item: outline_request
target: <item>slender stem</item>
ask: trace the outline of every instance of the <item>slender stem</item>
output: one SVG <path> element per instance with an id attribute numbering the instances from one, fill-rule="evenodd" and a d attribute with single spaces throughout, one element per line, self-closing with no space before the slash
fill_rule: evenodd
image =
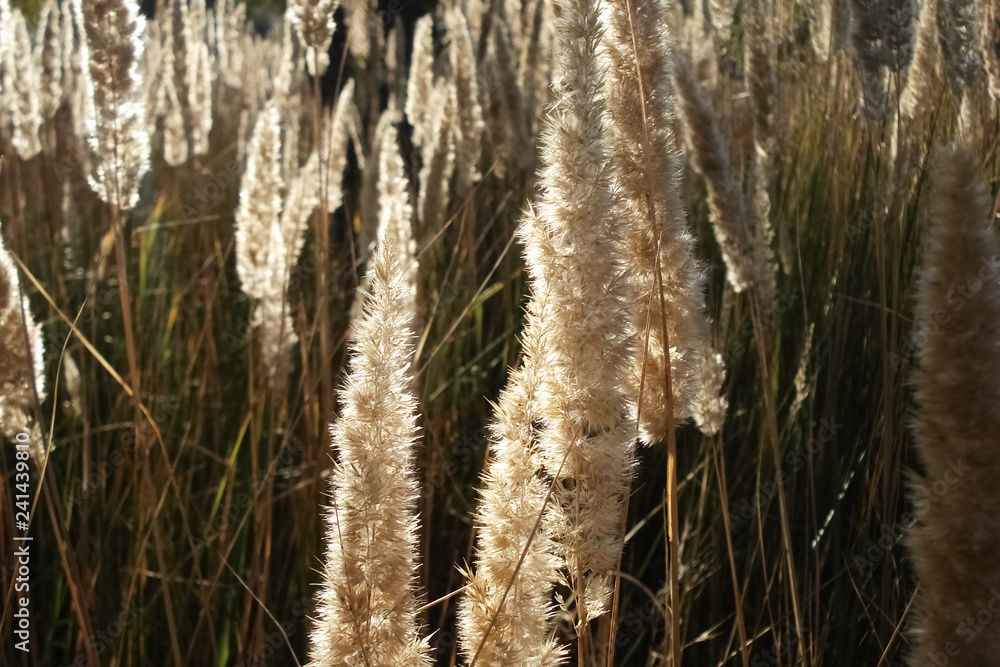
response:
<path id="1" fill-rule="evenodd" d="M 134 336 L 130 293 L 127 274 L 127 257 L 125 247 L 125 236 L 118 205 L 111 205 L 111 224 L 115 235 L 116 257 L 116 266 L 124 329 L 130 381 L 133 393 L 132 397 L 135 405 L 135 429 L 137 452 L 141 443 L 140 425 L 141 405 L 140 374 L 138 364 L 136 346 Z"/>
<path id="2" fill-rule="evenodd" d="M 327 157 L 323 152 L 322 131 L 322 101 L 319 77 L 313 76 L 314 115 L 313 119 L 313 142 L 318 154 L 321 189 L 321 203 L 314 220 L 317 230 L 316 238 L 317 246 L 317 308 L 316 315 L 319 319 L 321 395 L 319 401 L 322 419 L 327 419 L 331 411 L 332 387 L 330 367 L 331 360 L 329 330 L 329 303 L 327 281 L 329 241 L 329 229 L 327 213 L 327 184 L 323 174 Z M 327 430 L 323 428 L 323 444 L 326 445 L 329 437 Z M 316 58 L 318 63 L 318 52 Z"/>

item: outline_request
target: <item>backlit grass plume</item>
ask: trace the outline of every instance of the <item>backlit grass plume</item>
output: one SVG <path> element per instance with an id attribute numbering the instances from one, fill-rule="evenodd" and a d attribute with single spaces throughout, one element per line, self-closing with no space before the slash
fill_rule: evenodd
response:
<path id="1" fill-rule="evenodd" d="M 906 83 L 902 91 L 900 101 L 900 110 L 903 117 L 911 120 L 917 117 L 918 111 L 924 107 L 924 102 L 931 93 L 935 82 L 938 78 L 940 51 L 937 36 L 936 7 L 938 0 L 923 0 L 920 9 L 913 57 L 907 72 Z"/>
<path id="2" fill-rule="evenodd" d="M 539 325 L 540 413 L 543 425 L 538 441 L 548 473 L 555 478 L 554 500 L 561 526 L 554 535 L 566 560 L 581 624 L 602 613 L 608 591 L 606 578 L 615 567 L 620 548 L 621 510 L 630 479 L 634 428 L 624 387 L 632 351 L 628 324 L 634 300 L 633 286 L 626 280 L 620 245 L 620 224 L 612 209 L 611 171 L 603 166 L 606 162 L 603 133 L 603 73 L 596 54 L 601 36 L 597 3 L 589 0 L 573 0 L 561 6 L 562 16 L 556 19 L 554 102 L 540 140 L 543 165 L 539 178 L 541 192 L 537 207 L 525 216 L 520 231 L 534 298 L 527 307 Z"/>
<path id="3" fill-rule="evenodd" d="M 73 0 L 80 10 L 86 37 L 86 50 L 82 61 L 89 64 L 89 81 L 76 83 L 85 86 L 88 138 L 91 157 L 91 172 L 88 176 L 91 186 L 101 199 L 123 210 L 131 209 L 137 203 L 140 182 L 148 167 L 149 141 L 145 121 L 145 106 L 138 68 L 143 46 L 140 37 L 145 21 L 138 13 L 138 6 L 134 0 Z"/>
<path id="4" fill-rule="evenodd" d="M 624 385 L 632 352 L 629 325 L 633 297 L 621 258 L 619 222 L 612 209 L 611 173 L 604 165 L 602 70 L 596 55 L 601 33 L 596 1 L 570 0 L 557 6 L 554 97 L 541 138 L 540 198 L 536 206 L 525 213 L 520 229 L 532 294 L 525 344 L 525 369 L 515 375 L 498 413 L 497 437 L 479 512 L 481 528 L 477 550 L 477 571 L 463 607 L 463 652 L 480 665 L 524 664 L 521 660 L 549 664 L 559 658 L 544 630 L 547 613 L 545 590 L 551 583 L 537 577 L 551 572 L 553 562 L 546 546 L 549 539 L 564 567 L 564 580 L 574 593 L 576 624 L 584 653 L 589 622 L 607 610 L 611 579 L 620 552 L 622 513 L 631 475 L 635 427 Z M 551 498 L 542 518 L 540 507 L 545 501 L 535 475 L 551 483 Z M 522 552 L 531 559 L 529 570 L 517 570 Z M 512 606 L 524 600 L 525 610 Z M 532 547 L 528 540 L 543 540 Z"/>
<path id="5" fill-rule="evenodd" d="M 602 43 L 608 73 L 606 82 L 608 158 L 622 196 L 619 207 L 625 236 L 625 260 L 637 299 L 635 317 L 639 347 L 630 374 L 633 396 L 643 395 L 639 413 L 646 442 L 664 440 L 673 422 L 690 416 L 690 404 L 698 390 L 699 349 L 707 333 L 703 305 L 703 277 L 693 251 L 694 241 L 689 230 L 679 192 L 680 168 L 671 121 L 675 117 L 673 92 L 670 80 L 670 58 L 664 38 L 666 27 L 658 5 L 651 0 L 603 0 L 602 8 L 607 30 Z M 672 403 L 673 415 L 666 407 Z"/>
<path id="6" fill-rule="evenodd" d="M 9 114 L 9 118 L 12 128 L 11 141 L 21 160 L 28 160 L 36 156 L 40 151 L 39 129 L 42 121 L 38 85 L 39 74 L 32 53 L 31 41 L 22 13 L 16 9 L 7 17 L 11 24 L 4 29 L 10 38 L 7 45 L 10 51 L 3 59 L 5 66 L 11 68 L 6 71 L 3 96 L 7 102 L 5 112 Z"/>
<path id="7" fill-rule="evenodd" d="M 705 179 L 709 209 L 715 235 L 720 247 L 727 270 L 727 277 L 734 290 L 739 292 L 753 288 L 758 282 L 756 274 L 761 267 L 756 266 L 751 248 L 751 234 L 749 230 L 747 204 L 740 184 L 732 172 L 728 147 L 722 136 L 717 115 L 688 58 L 682 55 L 676 61 L 675 78 L 684 130 L 691 150 L 690 157 L 695 170 Z"/>
<path id="8" fill-rule="evenodd" d="M 945 79 L 955 95 L 960 98 L 965 90 L 979 85 L 983 80 L 985 73 L 980 43 L 982 27 L 981 6 L 974 0 L 939 0 L 935 3 L 938 36 L 941 49 L 942 63 Z"/>
<path id="9" fill-rule="evenodd" d="M 747 81 L 753 108 L 754 159 L 752 165 L 750 198 L 753 217 L 753 248 L 757 254 L 752 260 L 756 265 L 756 287 L 764 309 L 769 309 L 774 297 L 776 265 L 771 247 L 774 235 L 771 223 L 771 201 L 774 196 L 776 148 L 780 143 L 782 124 L 778 115 L 778 82 L 775 70 L 775 54 L 773 26 L 764 0 L 749 0 L 744 16 L 745 51 L 747 64 Z"/>
<path id="10" fill-rule="evenodd" d="M 63 95 L 62 80 L 63 43 L 61 39 L 60 26 L 61 11 L 54 0 L 48 0 L 42 10 L 37 36 L 36 49 L 36 65 L 39 75 L 40 109 L 43 121 L 48 121 L 53 117 L 61 104 Z"/>
<path id="11" fill-rule="evenodd" d="M 27 430 L 38 402 L 44 399 L 44 366 L 41 327 L 34 321 L 28 300 L 20 294 L 18 271 L 4 243 L 0 239 L 0 430 L 4 437 L 12 438 L 19 432 Z M 37 457 L 43 450 L 39 438 L 32 438 L 32 454 Z"/>
<path id="12" fill-rule="evenodd" d="M 447 11 L 445 15 L 450 43 L 451 75 L 452 93 L 455 97 L 454 105 L 457 111 L 455 130 L 456 167 L 458 174 L 457 191 L 461 194 L 472 183 L 479 179 L 478 164 L 481 154 L 484 125 L 477 74 L 477 64 L 467 21 L 462 12 L 455 8 Z"/>
<path id="13" fill-rule="evenodd" d="M 259 115 L 247 153 L 247 166 L 242 180 L 239 205 L 235 213 L 236 231 L 236 267 L 244 291 L 254 302 L 251 323 L 260 346 L 261 357 L 268 365 L 266 371 L 273 387 L 280 389 L 287 375 L 290 361 L 288 352 L 296 339 L 285 296 L 289 270 L 299 253 L 290 247 L 280 224 L 285 186 L 281 173 L 280 119 L 275 104 L 271 102 Z"/>
<path id="14" fill-rule="evenodd" d="M 407 82 L 407 89 L 404 110 L 409 123 L 413 127 L 412 140 L 415 146 L 422 147 L 428 138 L 424 135 L 428 128 L 428 116 L 433 112 L 430 107 L 434 81 L 433 15 L 429 14 L 420 18 L 415 24 L 410 63 L 410 71 Z"/>
<path id="15" fill-rule="evenodd" d="M 422 155 L 423 161 L 419 176 L 420 190 L 418 194 L 418 239 L 428 238 L 437 232 L 445 218 L 450 176 L 455 164 L 457 151 L 453 128 L 458 121 L 456 108 L 457 100 L 455 95 L 451 94 L 451 86 L 447 80 L 441 80 L 432 88 L 428 112 L 425 118 L 425 129 L 423 133 L 424 146 Z"/>
<path id="16" fill-rule="evenodd" d="M 288 5 L 288 16 L 295 26 L 302 44 L 307 48 L 306 61 L 309 74 L 313 76 L 322 76 L 329 63 L 328 51 L 336 25 L 333 17 L 337 4 L 336 0 L 289 0 Z"/>
<path id="17" fill-rule="evenodd" d="M 360 121 L 357 108 L 354 101 L 354 79 L 349 79 L 338 94 L 336 105 L 325 120 L 320 149 L 325 166 L 321 173 L 327 212 L 333 213 L 341 206 L 343 199 L 342 179 L 347 162 L 347 152 L 348 142 L 352 134 L 357 134 Z M 356 150 L 360 153 L 360 146 L 356 146 Z"/>
<path id="18" fill-rule="evenodd" d="M 395 257 L 408 289 L 405 305 L 406 313 L 412 320 L 417 314 L 416 291 L 418 263 L 412 224 L 412 208 L 409 197 L 409 183 L 406 177 L 404 162 L 399 149 L 397 129 L 390 119 L 381 139 L 382 144 L 379 155 L 378 188 L 379 213 L 378 234 L 383 241 L 393 244 Z"/>
<path id="19" fill-rule="evenodd" d="M 978 163 L 970 150 L 950 150 L 938 160 L 935 197 L 917 290 L 915 341 L 920 365 L 915 377 L 916 412 L 912 427 L 926 475 L 913 485 L 917 523 L 910 537 L 911 555 L 920 584 L 913 604 L 917 615 L 910 664 L 919 667 L 944 660 L 957 667 L 992 665 L 1000 653 L 1000 624 L 982 623 L 980 611 L 991 605 L 1000 587 L 1000 570 L 996 566 L 996 554 L 1000 552 L 1000 499 L 995 482 L 1000 474 L 1000 412 L 995 408 L 1000 401 L 1000 284 L 1000 249 L 992 223 L 992 200 L 978 173 Z"/>
<path id="20" fill-rule="evenodd" d="M 458 623 L 460 646 L 467 662 L 485 666 L 516 665 L 537 665 L 544 667 L 559 664 L 562 652 L 551 635 L 551 623 L 555 609 L 551 599 L 561 563 L 557 555 L 545 510 L 549 497 L 549 482 L 536 471 L 545 469 L 538 448 L 539 336 L 541 327 L 530 314 L 522 342 L 525 353 L 522 366 L 512 373 L 498 401 L 490 431 L 490 452 L 477 515 L 476 568 L 468 575 L 467 590 L 459 604 Z"/>
<path id="21" fill-rule="evenodd" d="M 405 307 L 411 289 L 394 258 L 391 240 L 380 238 L 369 269 L 372 289 L 363 315 L 355 325 L 355 336 L 340 418 L 330 427 L 337 455 L 326 516 L 326 553 L 315 626 L 310 637 L 310 658 L 317 667 L 348 665 L 431 665 L 427 646 L 417 627 L 415 581 L 418 523 L 416 512 L 418 492 L 414 468 L 414 449 L 417 438 L 417 401 L 410 391 L 412 343 L 411 319 Z"/>

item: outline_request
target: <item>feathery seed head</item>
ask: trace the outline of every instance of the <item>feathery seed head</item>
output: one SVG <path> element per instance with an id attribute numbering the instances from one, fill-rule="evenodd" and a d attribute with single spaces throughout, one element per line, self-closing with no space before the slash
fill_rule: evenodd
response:
<path id="1" fill-rule="evenodd" d="M 357 107 L 354 101 L 354 79 L 349 79 L 338 95 L 336 106 L 327 118 L 324 127 L 321 148 L 326 167 L 321 174 L 327 181 L 321 184 L 325 191 L 326 197 L 327 213 L 334 213 L 342 204 L 342 177 L 347 164 L 347 151 L 349 138 L 358 135 L 361 121 Z M 355 143 L 356 152 L 360 153 L 360 146 Z"/>
<path id="2" fill-rule="evenodd" d="M 60 9 L 54 0 L 48 0 L 42 11 L 38 32 L 38 36 L 36 66 L 40 75 L 41 113 L 43 120 L 48 120 L 53 117 L 61 104 L 63 95 L 62 82 L 63 43 L 60 27 Z"/>
<path id="3" fill-rule="evenodd" d="M 924 665 L 931 652 L 960 641 L 962 665 L 989 665 L 1000 651 L 1000 626 L 986 624 L 973 642 L 964 642 L 963 620 L 985 606 L 991 592 L 1000 586 L 1000 571 L 982 565 L 1000 551 L 1000 517 L 996 497 L 996 480 L 1000 472 L 1000 450 L 996 445 L 1000 416 L 995 407 L 1000 400 L 1000 348 L 1000 248 L 992 222 L 992 198 L 978 176 L 978 164 L 971 151 L 961 148 L 944 152 L 938 159 L 935 191 L 923 261 L 917 287 L 915 342 L 918 350 L 919 370 L 915 376 L 917 410 L 912 427 L 927 476 L 916 483 L 914 491 L 926 498 L 934 495 L 933 503 L 918 503 L 918 520 L 908 542 L 920 584 L 914 603 L 917 619 L 910 665 Z M 930 493 L 930 485 L 951 476 L 957 465 L 963 470 L 960 484 L 942 495 Z"/>
<path id="4" fill-rule="evenodd" d="M 18 271 L 4 243 L 0 239 L 0 423 L 4 437 L 9 438 L 26 429 L 37 402 L 44 399 L 44 366 L 41 327 L 34 321 L 27 298 L 21 296 Z"/>
<path id="5" fill-rule="evenodd" d="M 637 401 L 641 392 L 642 402 L 638 407 L 643 441 L 656 442 L 664 439 L 674 421 L 690 416 L 690 404 L 697 392 L 701 340 L 707 335 L 702 293 L 703 276 L 693 250 L 694 241 L 688 228 L 679 190 L 680 162 L 672 127 L 675 111 L 671 80 L 672 59 L 668 47 L 670 42 L 661 8 L 654 0 L 601 0 L 606 29 L 601 52 L 608 71 L 605 87 L 608 157 L 621 197 L 616 206 L 625 228 L 625 264 L 638 300 L 632 320 L 638 347 L 628 379 L 632 398 Z"/>
<path id="6" fill-rule="evenodd" d="M 564 654 L 550 636 L 551 594 L 559 567 L 576 594 L 578 623 L 584 624 L 606 610 L 608 576 L 617 563 L 623 504 L 631 476 L 635 426 L 624 387 L 632 350 L 628 324 L 633 291 L 624 276 L 617 219 L 612 210 L 612 176 L 605 167 L 602 90 L 604 71 L 596 56 L 601 34 L 597 4 L 591 0 L 568 0 L 556 7 L 554 98 L 541 141 L 543 165 L 538 206 L 525 211 L 518 233 L 523 243 L 532 296 L 527 309 L 523 367 L 513 373 L 498 406 L 479 517 L 476 568 L 461 606 L 459 622 L 463 654 L 480 664 L 558 664 Z"/>
<path id="7" fill-rule="evenodd" d="M 468 24 L 465 17 L 458 7 L 447 10 L 445 15 L 450 43 L 451 76 L 452 94 L 455 98 L 454 105 L 457 111 L 455 130 L 456 166 L 458 173 L 457 191 L 461 193 L 472 183 L 479 179 L 478 163 L 481 156 L 482 136 L 485 128 L 478 86 L 477 65 Z"/>
<path id="8" fill-rule="evenodd" d="M 340 417 L 330 426 L 334 446 L 339 454 L 331 481 L 331 504 L 326 510 L 327 544 L 323 579 L 318 597 L 317 624 L 310 637 L 310 654 L 317 667 L 351 664 L 388 665 L 431 665 L 426 640 L 421 638 L 417 624 L 415 580 L 418 522 L 416 511 L 418 493 L 414 468 L 414 452 L 417 436 L 417 404 L 409 388 L 411 384 L 412 333 L 406 305 L 409 287 L 393 255 L 391 240 L 380 239 L 368 272 L 372 289 L 363 315 L 357 324 Z"/>
<path id="9" fill-rule="evenodd" d="M 288 5 L 288 17 L 298 32 L 300 40 L 307 49 L 306 61 L 309 74 L 313 76 L 322 76 L 329 63 L 329 48 L 336 26 L 334 14 L 338 4 L 337 0 L 289 0 Z"/>
<path id="10" fill-rule="evenodd" d="M 901 94 L 900 103 L 901 114 L 904 118 L 913 119 L 938 76 L 939 55 L 940 51 L 937 36 L 936 5 L 939 0 L 923 0 L 920 10 L 915 49 L 911 64 L 908 69 L 906 83 Z"/>
<path id="11" fill-rule="evenodd" d="M 982 25 L 979 3 L 974 0 L 937 0 L 936 5 L 937 27 L 944 71 L 946 80 L 956 97 L 961 97 L 965 89 L 974 89 L 981 83 L 984 72 L 984 65 L 980 48 Z"/>
<path id="12" fill-rule="evenodd" d="M 146 131 L 146 115 L 138 63 L 142 53 L 143 43 L 140 37 L 145 21 L 139 14 L 135 0 L 86 0 L 73 0 L 82 18 L 86 39 L 84 62 L 89 62 L 89 79 L 84 91 L 91 114 L 86 117 L 92 164 L 89 179 L 91 186 L 103 200 L 123 210 L 131 209 L 137 202 L 140 182 L 148 167 L 149 137 Z"/>
<path id="13" fill-rule="evenodd" d="M 0 98 L 4 103 L 0 115 L 8 115 L 12 126 L 11 141 L 21 160 L 30 160 L 42 150 L 38 132 L 42 122 L 38 86 L 38 74 L 35 60 L 32 53 L 31 42 L 23 15 L 16 8 L 9 16 L 8 35 L 12 38 L 7 44 L 9 49 L 2 59 L 6 73 L 3 90 L 0 94 Z"/>
<path id="14" fill-rule="evenodd" d="M 236 230 L 236 266 L 244 291 L 255 303 L 251 325 L 257 332 L 262 358 L 271 364 L 268 372 L 274 389 L 281 389 L 288 370 L 288 353 L 295 340 L 285 296 L 290 265 L 298 256 L 293 257 L 281 225 L 284 183 L 281 172 L 280 118 L 275 103 L 271 102 L 258 116 L 247 153 L 247 166 L 242 180 L 239 204 L 235 214 Z"/>
<path id="15" fill-rule="evenodd" d="M 408 288 L 405 304 L 409 317 L 414 320 L 417 314 L 416 293 L 418 262 L 412 226 L 412 209 L 409 198 L 409 184 L 405 171 L 405 166 L 399 150 L 397 128 L 390 121 L 381 138 L 378 177 L 379 209 L 378 235 L 382 240 L 394 244 L 394 253 Z M 388 109 L 384 114 L 392 114 Z"/>
<path id="16" fill-rule="evenodd" d="M 419 176 L 420 190 L 418 197 L 419 231 L 426 238 L 436 233 L 445 217 L 448 191 L 448 181 L 456 162 L 456 142 L 452 139 L 458 134 L 452 130 L 457 121 L 456 98 L 448 81 L 441 81 L 432 88 L 430 100 L 430 113 L 427 117 L 427 129 L 424 135 L 425 142 L 423 160 Z"/>
<path id="17" fill-rule="evenodd" d="M 433 18 L 433 14 L 428 14 L 417 20 L 414 34 L 409 77 L 407 85 L 406 103 L 404 108 L 408 121 L 413 128 L 412 140 L 415 146 L 423 147 L 428 129 L 428 118 L 433 112 L 431 105 L 431 98 L 434 87 Z"/>

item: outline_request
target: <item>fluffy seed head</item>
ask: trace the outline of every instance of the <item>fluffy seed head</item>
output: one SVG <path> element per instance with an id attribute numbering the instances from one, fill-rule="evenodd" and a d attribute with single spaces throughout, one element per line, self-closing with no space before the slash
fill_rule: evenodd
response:
<path id="1" fill-rule="evenodd" d="M 148 167 L 149 141 L 145 123 L 146 115 L 138 64 L 144 46 L 140 37 L 145 21 L 139 14 L 135 0 L 73 0 L 80 10 L 85 31 L 89 80 L 85 94 L 89 93 L 93 113 L 87 118 L 89 143 L 92 163 L 89 178 L 91 186 L 103 200 L 124 210 L 131 209 L 137 201 L 140 182 Z"/>
<path id="2" fill-rule="evenodd" d="M 63 43 L 60 28 L 60 9 L 54 0 L 49 0 L 43 8 L 38 31 L 38 42 L 36 46 L 36 66 L 40 75 L 41 113 L 43 120 L 48 120 L 53 117 L 61 104 L 63 95 L 62 80 Z"/>
<path id="3" fill-rule="evenodd" d="M 477 78 L 476 60 L 468 25 L 462 12 L 456 7 L 447 11 L 445 15 L 450 40 L 451 76 L 452 94 L 455 98 L 454 105 L 457 111 L 455 131 L 456 167 L 458 174 L 457 190 L 461 193 L 469 185 L 479 179 L 478 163 L 481 156 L 481 146 L 484 124 Z"/>
<path id="4" fill-rule="evenodd" d="M 284 187 L 281 172 L 280 118 L 275 104 L 271 103 L 259 114 L 247 152 L 247 166 L 242 180 L 239 204 L 235 215 L 236 229 L 236 266 L 244 291 L 254 302 L 252 325 L 258 338 L 262 359 L 267 361 L 272 387 L 281 388 L 288 371 L 288 352 L 296 340 L 285 299 L 289 268 L 295 258 L 280 224 L 283 205 L 282 194 Z"/>
<path id="5" fill-rule="evenodd" d="M 421 148 L 424 144 L 428 117 L 433 111 L 431 107 L 431 97 L 434 85 L 433 67 L 434 63 L 433 44 L 433 14 L 427 14 L 417 21 L 414 34 L 409 79 L 408 77 L 405 111 L 408 121 L 413 128 L 413 144 Z"/>
<path id="6" fill-rule="evenodd" d="M 601 5 L 606 29 L 601 54 L 608 71 L 605 90 L 608 157 L 621 198 L 616 205 L 624 227 L 625 263 L 638 300 L 633 319 L 638 348 L 628 380 L 634 400 L 642 399 L 639 411 L 642 440 L 652 443 L 664 440 L 673 422 L 689 417 L 692 398 L 698 393 L 700 342 L 706 335 L 706 322 L 703 310 L 703 279 L 679 193 L 680 161 L 673 132 L 674 92 L 670 81 L 672 65 L 665 23 L 660 7 L 652 0 L 604 0 Z M 672 401 L 673 415 L 667 407 Z"/>
<path id="7" fill-rule="evenodd" d="M 287 16 L 298 32 L 300 40 L 307 49 L 306 61 L 309 74 L 313 76 L 322 76 L 329 63 L 329 48 L 336 25 L 334 18 L 334 13 L 337 7 L 337 0 L 290 0 L 288 3 Z"/>
<path id="8" fill-rule="evenodd" d="M 997 446 L 1000 418 L 996 406 L 1000 400 L 1000 348 L 1000 249 L 992 223 L 992 200 L 978 173 L 978 164 L 971 151 L 961 149 L 945 152 L 937 162 L 935 201 L 929 221 L 923 266 L 918 282 L 914 339 L 920 368 L 914 377 L 918 408 L 912 426 L 926 475 L 913 485 L 918 520 L 908 542 L 920 584 L 914 603 L 916 618 L 911 666 L 926 665 L 928 657 L 954 642 L 962 648 L 955 665 L 988 665 L 1000 654 L 1000 625 L 986 623 L 972 642 L 962 632 L 966 619 L 987 606 L 1000 586 L 1000 570 L 986 566 L 1000 550 L 1000 505 L 995 484 L 1000 471 L 1000 450 Z M 942 483 L 947 490 L 942 494 L 936 491 Z"/>
<path id="9" fill-rule="evenodd" d="M 961 97 L 965 90 L 980 85 L 984 72 L 984 64 L 979 46 L 982 27 L 982 18 L 978 4 L 975 0 L 938 0 L 936 4 L 937 27 L 945 79 L 957 97 Z"/>
<path id="10" fill-rule="evenodd" d="M 369 274 L 372 290 L 356 331 L 340 416 L 331 427 L 332 441 L 338 455 L 331 482 L 330 504 L 326 512 L 326 555 L 318 600 L 317 623 L 310 637 L 310 656 L 317 667 L 344 665 L 431 665 L 426 641 L 421 638 L 417 624 L 415 580 L 418 526 L 416 511 L 418 492 L 414 468 L 414 450 L 417 438 L 417 404 L 410 390 L 411 380 L 412 333 L 406 308 L 409 286 L 393 256 L 391 241 L 381 238 L 373 258 Z"/>
<path id="11" fill-rule="evenodd" d="M 409 183 L 406 177 L 405 166 L 399 150 L 397 129 L 390 121 L 381 140 L 378 178 L 379 212 L 378 236 L 385 242 L 393 243 L 394 249 L 393 255 L 397 258 L 400 270 L 403 275 L 408 288 L 405 304 L 407 314 L 412 320 L 417 316 L 416 290 L 418 263 L 415 243 L 412 226 L 412 209 L 409 198 Z M 392 113 L 387 109 L 386 114 Z"/>
<path id="12" fill-rule="evenodd" d="M 0 424 L 4 437 L 10 438 L 26 429 L 37 402 L 44 399 L 44 367 L 41 328 L 34 321 L 27 298 L 21 296 L 18 271 L 2 240 L 0 240 Z"/>

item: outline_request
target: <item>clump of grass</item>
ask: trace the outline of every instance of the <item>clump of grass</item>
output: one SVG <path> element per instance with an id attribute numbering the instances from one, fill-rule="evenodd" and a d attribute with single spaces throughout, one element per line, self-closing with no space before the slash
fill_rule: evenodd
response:
<path id="1" fill-rule="evenodd" d="M 4 406 L 24 403 L 54 442 L 35 507 L 32 606 L 38 632 L 36 663 L 69 663 L 84 651 L 93 664 L 280 662 L 306 652 L 376 664 L 385 649 L 421 664 L 790 665 L 889 664 L 939 651 L 926 643 L 967 599 L 939 593 L 942 579 L 971 596 L 956 570 L 912 562 L 901 555 L 912 503 L 927 511 L 913 545 L 928 543 L 931 525 L 948 533 L 950 566 L 981 537 L 971 512 L 949 524 L 905 488 L 905 470 L 925 463 L 924 489 L 943 471 L 904 425 L 911 402 L 905 334 L 912 325 L 911 284 L 931 187 L 959 192 L 949 212 L 972 209 L 985 230 L 988 192 L 955 184 L 968 165 L 931 177 L 929 147 L 966 136 L 983 158 L 980 181 L 996 182 L 995 23 L 992 7 L 950 2 L 959 18 L 937 21 L 941 3 L 924 0 L 909 66 L 911 2 L 810 1 L 808 26 L 795 2 L 598 2 L 570 2 L 469 0 L 417 17 L 428 8 L 352 0 L 334 14 L 333 2 L 305 0 L 271 16 L 241 1 L 165 0 L 140 34 L 135 2 L 62 2 L 22 21 L 0 0 L 0 217 L 25 293 L 7 313 L 34 312 L 52 341 L 66 336 L 66 403 L 43 397 L 38 420 L 26 370 Z M 373 459 L 364 448 L 332 447 L 326 428 L 335 404 L 369 407 L 391 395 L 336 387 L 352 337 L 382 326 L 349 310 L 365 302 L 379 249 L 394 248 L 407 287 L 383 326 L 416 313 L 413 348 L 404 377 L 409 405 L 375 424 L 403 424 L 405 457 Z M 335 506 L 378 518 L 378 533 L 353 532 L 356 557 L 339 563 L 353 585 L 394 552 L 398 585 L 371 575 L 360 591 L 335 583 L 312 624 L 327 489 L 387 462 L 404 500 L 390 508 L 377 493 Z M 53 382 L 61 363 L 28 347 L 11 354 Z M 936 355 L 916 384 L 921 411 L 929 402 L 920 384 L 956 376 Z M 990 285 L 951 294 L 966 300 L 954 319 L 969 323 Z M 262 179 L 279 185 L 260 202 L 258 222 L 241 190 Z M 518 217 L 538 178 L 543 188 L 520 226 L 528 265 L 513 251 Z M 724 206 L 740 211 L 732 244 L 712 222 Z M 992 463 L 984 457 L 950 494 L 976 490 Z M 133 127 L 148 135 L 149 150 L 115 153 Z M 605 83 L 580 82 L 564 65 L 576 55 Z M 273 350 L 260 354 L 263 327 L 293 332 Z M 924 338 L 926 349 L 966 344 L 970 332 Z M 986 64 L 968 78 L 943 60 L 955 55 Z M 933 256 L 969 239 L 930 233 Z M 744 253 L 745 286 L 726 280 L 737 252 Z M 775 274 L 767 222 L 779 239 L 783 272 Z M 944 448 L 970 427 L 936 428 Z M 10 494 L 8 461 L 2 459 L 0 495 Z M 677 137 L 697 127 L 710 128 L 685 146 Z M 857 49 L 844 38 L 852 5 Z M 21 656 L 7 645 L 0 662 L 18 666 Z M 309 645 L 309 626 L 335 634 Z M 248 278 L 251 253 L 269 267 Z M 280 388 L 266 374 L 273 363 L 283 367 Z M 980 657 L 958 637 L 959 659 Z M 13 556 L 10 540 L 0 540 L 0 562 Z M 11 591 L 10 572 L 0 566 L 0 589 Z M 866 85 L 875 104 L 857 107 Z M 993 645 L 985 630 L 969 646 Z M 700 87 L 700 109 L 684 100 Z M 635 438 L 667 447 L 632 448 Z M 383 430 L 353 430 L 369 441 Z M 525 284 L 533 300 L 522 318 Z"/>

